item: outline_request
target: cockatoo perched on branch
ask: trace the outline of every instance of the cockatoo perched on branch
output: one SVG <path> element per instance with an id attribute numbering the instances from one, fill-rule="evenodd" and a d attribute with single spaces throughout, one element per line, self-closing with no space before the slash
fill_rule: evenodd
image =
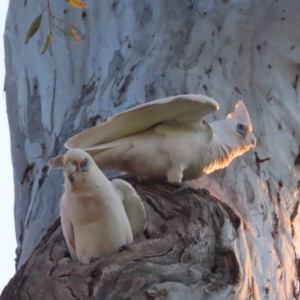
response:
<path id="1" fill-rule="evenodd" d="M 61 200 L 60 211 L 63 234 L 67 244 L 68 249 L 73 260 L 83 263 L 89 263 L 92 259 L 105 257 L 117 252 L 121 246 L 129 244 L 133 242 L 133 237 L 143 232 L 146 224 L 146 215 L 144 206 L 133 187 L 128 183 L 120 179 L 109 181 L 98 168 L 89 154 L 80 149 L 71 149 L 63 157 L 65 184 L 65 191 Z"/>
<path id="2" fill-rule="evenodd" d="M 228 115 L 226 119 L 210 123 L 206 122 L 203 117 L 219 109 L 218 103 L 211 98 L 201 95 L 191 95 L 180 95 L 161 99 L 137 106 L 112 117 L 105 122 L 78 134 L 68 140 L 65 145 L 68 148 L 82 148 L 92 156 L 99 167 L 123 171 L 145 178 L 165 178 L 172 183 L 180 183 L 184 180 L 192 180 L 228 166 L 234 158 L 241 155 L 256 145 L 256 140 L 252 130 L 252 125 L 246 107 L 242 101 L 237 102 L 234 112 Z M 50 161 L 50 165 L 61 165 L 62 157 L 55 157 Z"/>

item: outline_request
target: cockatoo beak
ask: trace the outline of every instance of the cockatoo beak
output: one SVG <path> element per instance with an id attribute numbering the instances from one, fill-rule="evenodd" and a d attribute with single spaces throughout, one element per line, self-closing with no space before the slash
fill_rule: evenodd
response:
<path id="1" fill-rule="evenodd" d="M 254 148 L 256 147 L 256 143 L 257 143 L 255 135 L 251 132 L 248 132 L 246 136 L 245 135 L 245 140 L 247 151 L 251 148 L 253 147 Z"/>
<path id="2" fill-rule="evenodd" d="M 251 141 L 252 147 L 255 148 L 256 146 L 256 139 L 254 135 L 255 134 L 252 134 Z"/>
<path id="3" fill-rule="evenodd" d="M 70 161 L 67 163 L 66 170 L 67 176 L 69 180 L 69 181 L 74 182 L 76 176 L 78 171 L 80 170 L 79 162 L 76 162 Z"/>

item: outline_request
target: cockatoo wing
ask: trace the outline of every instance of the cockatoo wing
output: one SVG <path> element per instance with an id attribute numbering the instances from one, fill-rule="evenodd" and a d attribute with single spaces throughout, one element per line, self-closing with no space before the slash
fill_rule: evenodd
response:
<path id="1" fill-rule="evenodd" d="M 112 117 L 105 122 L 80 133 L 71 138 L 66 142 L 65 147 L 69 149 L 72 148 L 76 148 L 87 149 L 93 146 L 110 142 L 115 140 L 142 132 L 158 124 L 164 123 L 171 124 L 191 122 L 198 122 L 205 116 L 219 109 L 219 106 L 217 102 L 211 98 L 201 95 L 196 95 L 191 94 L 187 95 L 181 95 L 160 99 L 134 107 Z"/>
<path id="2" fill-rule="evenodd" d="M 112 183 L 120 194 L 123 200 L 123 204 L 130 224 L 132 231 L 134 237 L 142 233 L 146 226 L 146 213 L 145 208 L 143 203 L 140 199 L 135 190 L 129 183 L 123 180 L 119 179 L 113 179 Z"/>
<path id="3" fill-rule="evenodd" d="M 73 226 L 67 215 L 66 209 L 67 209 L 64 204 L 65 203 L 61 203 L 60 211 L 61 219 L 62 230 L 64 234 L 65 239 L 67 244 L 68 249 L 73 260 L 77 260 L 77 257 L 75 247 L 75 243 Z M 64 201 L 62 198 L 62 202 Z"/>
<path id="4" fill-rule="evenodd" d="M 53 158 L 48 162 L 48 166 L 49 166 L 54 169 L 61 168 L 63 168 L 63 161 L 64 155 L 60 155 L 62 156 L 57 156 Z"/>

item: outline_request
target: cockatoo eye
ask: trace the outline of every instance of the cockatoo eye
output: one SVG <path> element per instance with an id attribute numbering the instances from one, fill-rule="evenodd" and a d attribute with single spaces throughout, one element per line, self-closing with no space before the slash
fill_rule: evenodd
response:
<path id="1" fill-rule="evenodd" d="M 86 158 L 84 159 L 83 159 L 80 165 L 81 171 L 84 172 L 88 172 L 89 170 L 89 164 L 87 158 Z"/>
<path id="2" fill-rule="evenodd" d="M 247 133 L 244 125 L 240 123 L 238 123 L 236 129 L 236 130 L 240 135 L 245 136 L 246 136 Z"/>

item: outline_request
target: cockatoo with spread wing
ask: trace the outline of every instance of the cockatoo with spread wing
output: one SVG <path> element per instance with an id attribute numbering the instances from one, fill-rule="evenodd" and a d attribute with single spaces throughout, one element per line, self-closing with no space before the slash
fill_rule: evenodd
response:
<path id="1" fill-rule="evenodd" d="M 226 119 L 209 123 L 205 121 L 203 117 L 219 109 L 218 103 L 211 98 L 201 95 L 180 95 L 161 99 L 137 106 L 112 117 L 105 122 L 78 134 L 68 140 L 65 145 L 68 148 L 82 148 L 92 156 L 99 167 L 123 171 L 136 175 L 142 178 L 165 178 L 172 183 L 180 183 L 184 180 L 192 180 L 228 166 L 234 158 L 241 155 L 256 145 L 256 140 L 252 130 L 252 125 L 246 107 L 242 101 L 237 102 L 234 112 L 228 115 Z M 62 157 L 55 157 L 50 161 L 50 165 L 61 165 Z"/>
<path id="2" fill-rule="evenodd" d="M 64 155 L 63 160 L 65 183 L 65 191 L 61 199 L 60 210 L 62 228 L 63 234 L 67 244 L 68 249 L 73 260 L 83 263 L 89 263 L 92 259 L 105 257 L 117 252 L 121 246 L 129 244 L 133 242 L 133 237 L 143 232 L 146 224 L 146 212 L 143 204 L 133 187 L 128 183 L 120 179 L 109 181 L 100 170 L 89 155 L 84 151 L 80 149 L 71 149 Z"/>

